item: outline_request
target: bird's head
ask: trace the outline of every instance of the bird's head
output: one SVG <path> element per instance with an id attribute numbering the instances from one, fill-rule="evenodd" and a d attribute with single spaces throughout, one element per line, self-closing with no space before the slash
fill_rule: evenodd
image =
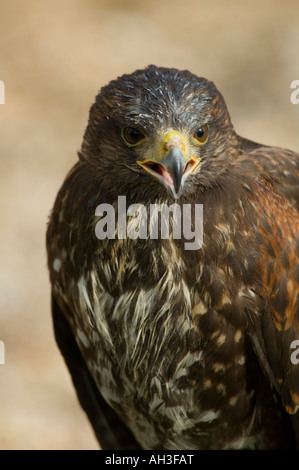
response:
<path id="1" fill-rule="evenodd" d="M 92 167 L 94 173 L 104 184 L 111 185 L 121 194 L 132 189 L 133 181 L 140 189 L 152 191 L 156 194 L 167 190 L 176 200 L 184 193 L 192 192 L 200 183 L 207 180 L 208 173 L 213 179 L 218 172 L 223 170 L 237 141 L 236 135 L 232 126 L 224 99 L 212 82 L 186 71 L 150 66 L 143 70 L 138 70 L 132 74 L 122 76 L 103 87 L 90 111 L 90 116 L 80 154 L 80 158 Z"/>

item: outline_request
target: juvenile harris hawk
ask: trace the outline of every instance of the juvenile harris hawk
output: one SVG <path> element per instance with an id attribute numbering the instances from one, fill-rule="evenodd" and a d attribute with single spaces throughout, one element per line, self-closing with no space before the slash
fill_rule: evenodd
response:
<path id="1" fill-rule="evenodd" d="M 103 449 L 293 449 L 299 446 L 299 366 L 297 353 L 299 333 L 299 155 L 287 150 L 258 144 L 236 135 L 224 99 L 212 82 L 186 71 L 150 66 L 129 75 L 124 75 L 102 88 L 90 110 L 90 115 L 78 161 L 71 170 L 58 194 L 49 222 L 47 233 L 48 263 L 52 288 L 52 307 L 55 336 L 70 372 L 81 404 L 86 412 Z M 117 221 L 119 196 L 126 197 L 126 208 L 136 203 L 148 209 L 153 204 L 191 208 L 191 224 L 194 229 L 195 206 L 202 206 L 202 245 L 197 249 L 186 249 L 186 236 L 175 237 L 171 213 L 169 237 L 141 237 L 120 233 Z M 107 236 L 97 237 L 96 226 L 103 219 L 97 210 L 98 206 L 107 208 L 106 222 Z M 130 213 L 125 220 L 137 234 L 142 220 Z M 108 207 L 113 208 L 117 222 L 109 226 Z"/>

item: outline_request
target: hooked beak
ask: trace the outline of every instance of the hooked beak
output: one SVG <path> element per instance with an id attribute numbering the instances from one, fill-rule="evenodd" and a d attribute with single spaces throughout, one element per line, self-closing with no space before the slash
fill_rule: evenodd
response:
<path id="1" fill-rule="evenodd" d="M 146 171 L 162 183 L 172 195 L 175 199 L 179 199 L 182 194 L 185 182 L 188 176 L 195 171 L 199 163 L 199 158 L 192 157 L 190 158 L 186 157 L 185 146 L 182 145 L 178 139 L 179 134 L 175 132 L 171 132 L 165 136 L 163 141 L 162 156 L 162 160 L 159 154 L 158 159 L 147 159 L 143 161 L 137 161 L 138 164 Z M 174 133 L 176 137 L 175 141 L 176 145 L 172 145 L 173 137 Z"/>

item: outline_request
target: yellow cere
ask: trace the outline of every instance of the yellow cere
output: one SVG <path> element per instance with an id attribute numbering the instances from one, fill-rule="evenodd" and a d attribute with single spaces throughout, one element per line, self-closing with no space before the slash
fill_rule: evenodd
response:
<path id="1" fill-rule="evenodd" d="M 159 147 L 159 151 L 158 154 L 162 161 L 167 154 L 171 148 L 176 147 L 180 148 L 180 149 L 187 161 L 189 158 L 187 148 L 188 150 L 188 146 L 186 143 L 186 139 L 182 134 L 177 131 L 173 130 L 169 130 L 163 137 Z"/>

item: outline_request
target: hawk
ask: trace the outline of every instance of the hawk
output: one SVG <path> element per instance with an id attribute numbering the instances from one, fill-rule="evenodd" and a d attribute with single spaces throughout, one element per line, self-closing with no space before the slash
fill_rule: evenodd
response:
<path id="1" fill-rule="evenodd" d="M 68 174 L 57 196 L 47 227 L 47 250 L 52 292 L 52 313 L 56 340 L 69 370 L 81 404 L 88 416 L 102 449 L 200 450 L 205 449 L 296 449 L 299 442 L 299 366 L 298 362 L 299 316 L 299 155 L 289 150 L 262 145 L 241 137 L 235 132 L 224 99 L 213 83 L 190 72 L 152 66 L 114 79 L 99 92 L 91 109 L 78 161 Z M 154 207 L 158 226 L 162 226 L 166 214 L 155 210 L 162 206 L 169 209 L 169 236 L 150 236 L 149 227 L 150 220 L 140 216 Z M 175 218 L 174 206 L 182 211 L 189 207 L 189 220 Z M 188 221 L 190 230 L 175 236 L 174 229 L 184 228 Z M 197 207 L 202 207 L 201 225 L 195 220 Z M 120 197 L 125 198 L 127 213 L 119 208 Z M 185 246 L 190 240 L 189 232 L 193 234 L 195 246 Z M 120 224 L 120 215 L 127 225 Z"/>

